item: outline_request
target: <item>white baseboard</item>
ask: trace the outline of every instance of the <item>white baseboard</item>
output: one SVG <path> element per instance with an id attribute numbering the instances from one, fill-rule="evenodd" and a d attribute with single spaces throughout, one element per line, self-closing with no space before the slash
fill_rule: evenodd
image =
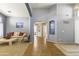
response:
<path id="1" fill-rule="evenodd" d="M 70 42 L 59 42 L 50 40 L 46 40 L 47 42 L 51 42 L 61 44 L 74 44 L 76 43 Z"/>
<path id="2" fill-rule="evenodd" d="M 45 41 L 50 42 L 56 43 L 56 41 L 48 40 Z"/>

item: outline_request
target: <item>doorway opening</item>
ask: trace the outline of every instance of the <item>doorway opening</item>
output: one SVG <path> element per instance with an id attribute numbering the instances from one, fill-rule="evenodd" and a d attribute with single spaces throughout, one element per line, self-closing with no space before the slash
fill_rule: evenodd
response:
<path id="1" fill-rule="evenodd" d="M 37 48 L 44 47 L 46 45 L 46 41 L 48 33 L 47 35 L 47 23 L 43 22 L 35 22 L 34 25 L 34 46 L 35 48 L 39 47 Z"/>

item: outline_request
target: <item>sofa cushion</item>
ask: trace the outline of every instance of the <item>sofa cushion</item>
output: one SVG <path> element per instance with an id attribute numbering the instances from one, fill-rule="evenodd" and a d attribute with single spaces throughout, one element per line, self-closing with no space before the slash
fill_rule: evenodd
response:
<path id="1" fill-rule="evenodd" d="M 25 33 L 21 32 L 20 31 L 19 36 L 23 36 L 23 34 Z"/>
<path id="2" fill-rule="evenodd" d="M 7 35 L 3 38 L 10 39 L 11 37 L 11 33 L 7 33 Z"/>
<path id="3" fill-rule="evenodd" d="M 14 32 L 14 36 L 19 36 L 19 32 Z"/>

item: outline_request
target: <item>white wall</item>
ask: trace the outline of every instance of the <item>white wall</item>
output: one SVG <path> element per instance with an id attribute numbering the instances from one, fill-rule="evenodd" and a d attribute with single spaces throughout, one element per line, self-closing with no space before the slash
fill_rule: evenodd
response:
<path id="1" fill-rule="evenodd" d="M 7 23 L 6 27 L 7 25 L 6 29 L 7 27 L 6 32 L 20 32 L 18 31 L 30 33 L 30 19 L 25 17 L 8 17 L 7 22 Z M 17 28 L 16 27 L 16 22 L 23 22 L 24 24 L 24 28 L 19 28 L 21 29 Z"/>

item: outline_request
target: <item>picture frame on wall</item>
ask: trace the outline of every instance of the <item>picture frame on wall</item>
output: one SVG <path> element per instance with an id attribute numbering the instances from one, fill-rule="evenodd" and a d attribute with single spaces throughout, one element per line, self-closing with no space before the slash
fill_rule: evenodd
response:
<path id="1" fill-rule="evenodd" d="M 55 35 L 55 22 L 56 21 L 53 20 L 49 21 L 49 34 Z"/>
<path id="2" fill-rule="evenodd" d="M 24 26 L 23 22 L 16 22 L 16 28 L 23 28 Z"/>

